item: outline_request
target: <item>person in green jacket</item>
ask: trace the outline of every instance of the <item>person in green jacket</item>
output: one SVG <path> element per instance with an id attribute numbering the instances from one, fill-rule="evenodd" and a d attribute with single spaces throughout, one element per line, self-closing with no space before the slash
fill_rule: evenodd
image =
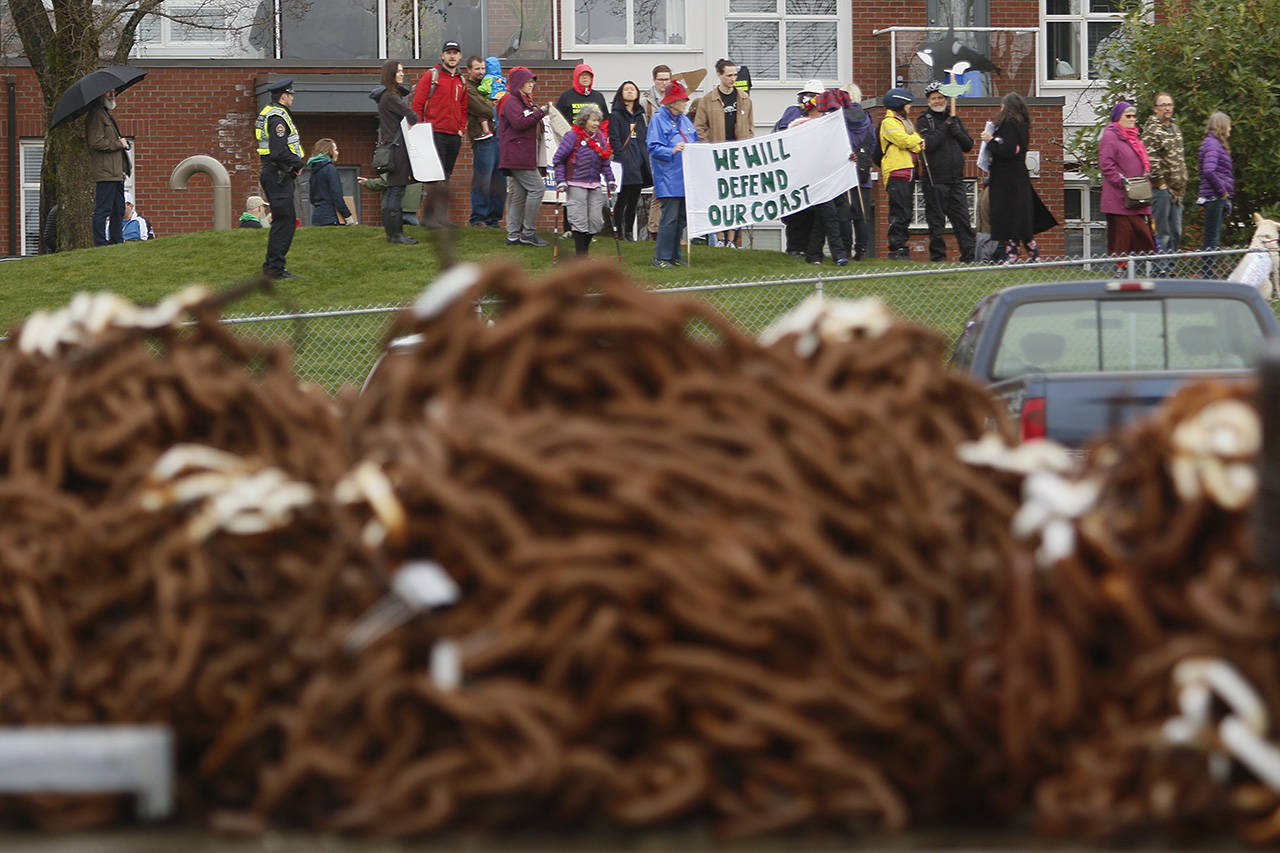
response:
<path id="1" fill-rule="evenodd" d="M 411 182 L 406 185 L 402 202 L 403 214 L 403 223 L 414 226 L 420 225 L 418 216 L 422 195 L 422 183 Z M 358 177 L 357 181 L 363 187 L 375 192 L 384 192 L 387 186 L 385 177 L 379 176 L 372 178 Z"/>
<path id="2" fill-rule="evenodd" d="M 251 195 L 246 198 L 245 211 L 241 214 L 237 228 L 263 228 L 270 224 L 270 210 L 269 206 L 263 197 L 258 195 Z"/>

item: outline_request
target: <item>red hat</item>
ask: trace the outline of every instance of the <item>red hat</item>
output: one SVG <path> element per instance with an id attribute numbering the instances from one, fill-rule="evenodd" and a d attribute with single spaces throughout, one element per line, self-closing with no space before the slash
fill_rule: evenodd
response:
<path id="1" fill-rule="evenodd" d="M 672 80 L 668 86 L 664 95 L 661 101 L 661 105 L 666 105 L 683 100 L 689 100 L 689 94 L 683 83 L 678 80 Z"/>

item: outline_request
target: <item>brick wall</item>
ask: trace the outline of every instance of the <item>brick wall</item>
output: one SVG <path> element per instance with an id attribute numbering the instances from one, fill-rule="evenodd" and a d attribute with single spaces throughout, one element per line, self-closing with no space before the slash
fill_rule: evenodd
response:
<path id="1" fill-rule="evenodd" d="M 889 35 L 872 36 L 873 31 L 893 26 L 928 26 L 926 0 L 864 0 L 856 5 L 853 30 L 853 78 L 861 87 L 865 98 L 879 100 L 885 91 L 894 85 Z M 1029 101 L 1033 127 L 1031 146 L 1041 154 L 1040 177 L 1032 180 L 1037 193 L 1059 221 L 1063 222 L 1062 137 L 1062 98 L 1043 98 Z M 1039 4 L 1031 0 L 990 0 L 990 25 L 994 27 L 1039 27 Z M 998 99 L 960 98 L 956 111 L 977 142 L 977 137 L 987 120 L 994 118 L 999 109 Z M 1034 64 L 1028 55 L 998 80 L 1004 91 L 1034 92 Z M 881 185 L 877 183 L 873 189 L 876 211 L 875 240 L 877 254 L 884 256 L 887 227 L 887 198 Z M 1064 252 L 1063 230 L 1059 227 L 1039 236 L 1042 253 L 1050 255 Z M 927 232 L 913 232 L 909 242 L 913 259 L 928 259 Z M 978 177 L 976 146 L 966 161 L 965 177 Z M 899 63 L 905 50 L 902 43 L 919 35 L 899 33 Z M 958 258 L 953 239 L 947 235 L 948 253 L 952 259 Z M 878 108 L 873 111 L 873 121 L 878 123 L 884 112 Z"/>
<path id="2" fill-rule="evenodd" d="M 148 218 L 160 236 L 213 228 L 213 187 L 207 175 L 194 175 L 186 190 L 171 190 L 168 180 L 175 166 L 189 156 L 205 153 L 226 166 L 232 185 L 233 218 L 237 218 L 245 197 L 261 192 L 258 182 L 260 166 L 252 127 L 258 111 L 254 89 L 256 79 L 306 74 L 367 75 L 371 89 L 377 82 L 377 66 L 328 67 L 324 68 L 246 64 L 215 65 L 138 63 L 149 70 L 148 78 L 122 94 L 115 115 L 123 133 L 136 139 L 135 191 L 139 212 Z M 295 117 L 308 155 L 315 140 L 327 136 L 339 143 L 341 164 L 361 163 L 361 174 L 372 176 L 371 160 L 378 126 L 371 101 L 369 115 L 300 113 Z M 15 68 L 17 110 L 16 128 L 9 128 L 2 112 L 6 140 L 15 130 L 20 139 L 44 137 L 45 127 L 43 107 L 34 73 L 28 68 Z M 464 142 L 451 185 L 451 220 L 465 224 L 470 209 L 469 190 L 471 159 L 469 144 Z M 540 101 L 552 100 L 571 84 L 571 68 L 533 68 L 539 77 L 536 95 Z M 362 223 L 380 225 L 380 194 L 362 191 L 358 215 Z M 0 247 L 7 253 L 9 237 L 8 215 L 0 215 Z M 11 196 L 21 188 L 0 184 L 0 204 L 7 211 Z M 8 175 L 8 145 L 0 146 L 0 175 Z M 417 66 L 406 68 L 414 80 L 424 69 Z M 544 226 L 550 231 L 554 219 L 547 215 Z"/>

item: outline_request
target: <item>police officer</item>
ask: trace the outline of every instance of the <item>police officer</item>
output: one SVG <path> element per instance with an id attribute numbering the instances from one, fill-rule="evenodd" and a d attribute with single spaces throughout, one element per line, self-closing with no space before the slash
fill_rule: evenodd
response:
<path id="1" fill-rule="evenodd" d="M 296 229 L 295 188 L 297 175 L 304 166 L 303 153 L 299 134 L 289 110 L 295 97 L 291 77 L 273 82 L 268 88 L 273 100 L 258 115 L 255 125 L 257 151 L 262 160 L 260 182 L 273 214 L 263 271 L 267 277 L 277 279 L 297 277 L 285 268 L 285 259 Z"/>

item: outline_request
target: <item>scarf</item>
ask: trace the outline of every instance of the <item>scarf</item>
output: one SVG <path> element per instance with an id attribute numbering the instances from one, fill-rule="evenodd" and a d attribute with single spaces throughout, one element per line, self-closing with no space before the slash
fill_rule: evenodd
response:
<path id="1" fill-rule="evenodd" d="M 1149 158 L 1145 147 L 1140 139 L 1137 127 L 1126 128 L 1114 121 L 1111 125 L 1138 155 L 1145 175 L 1151 171 Z"/>
<path id="2" fill-rule="evenodd" d="M 593 136 L 589 136 L 581 126 L 574 124 L 573 129 L 578 138 L 586 141 L 587 145 L 603 160 L 611 159 L 612 155 L 612 151 L 607 144 L 602 146 Z"/>

